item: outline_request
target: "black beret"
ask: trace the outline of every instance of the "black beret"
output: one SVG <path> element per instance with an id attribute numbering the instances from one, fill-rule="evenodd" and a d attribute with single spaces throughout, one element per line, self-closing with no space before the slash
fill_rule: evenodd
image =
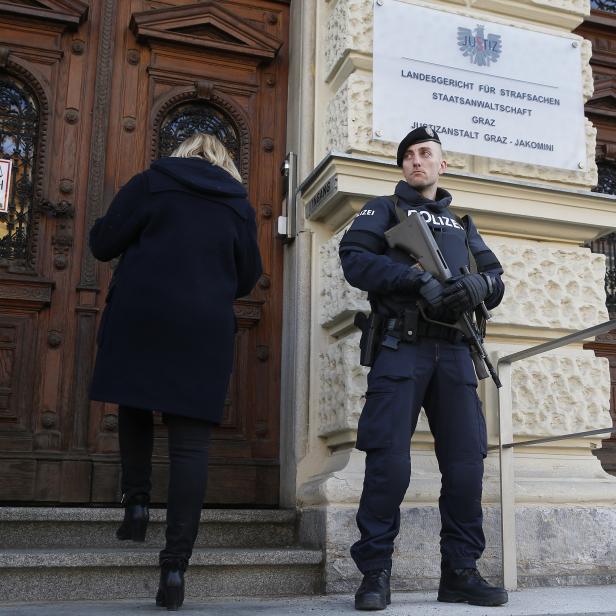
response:
<path id="1" fill-rule="evenodd" d="M 409 147 L 415 144 L 424 142 L 431 141 L 441 144 L 438 134 L 431 128 L 427 126 L 422 126 L 416 128 L 407 134 L 398 146 L 397 155 L 397 166 L 402 167 L 404 154 Z"/>

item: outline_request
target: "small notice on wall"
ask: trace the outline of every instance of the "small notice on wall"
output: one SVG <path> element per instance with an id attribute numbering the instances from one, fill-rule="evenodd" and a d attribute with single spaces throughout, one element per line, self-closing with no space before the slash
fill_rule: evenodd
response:
<path id="1" fill-rule="evenodd" d="M 462 153 L 568 169 L 583 169 L 586 164 L 586 148 L 582 85 L 581 51 L 578 37 L 559 36 L 418 6 L 395 0 L 374 0 L 373 87 L 373 138 L 398 143 L 413 127 L 428 125 L 438 132 L 446 150 Z"/>
<path id="2" fill-rule="evenodd" d="M 7 212 L 10 192 L 12 161 L 9 160 L 0 159 L 0 212 Z"/>

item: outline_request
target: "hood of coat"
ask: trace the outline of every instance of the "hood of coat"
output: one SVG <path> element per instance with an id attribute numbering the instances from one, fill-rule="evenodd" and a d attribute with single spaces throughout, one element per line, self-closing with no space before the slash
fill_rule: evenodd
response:
<path id="1" fill-rule="evenodd" d="M 444 211 L 452 203 L 452 195 L 442 188 L 437 188 L 435 200 L 431 200 L 424 197 L 405 181 L 400 181 L 396 187 L 395 193 L 406 202 L 412 205 L 421 205 L 437 213 Z"/>
<path id="2" fill-rule="evenodd" d="M 210 201 L 214 201 L 231 207 L 241 218 L 248 219 L 248 212 L 251 207 L 247 200 L 247 192 L 245 187 L 225 170 L 201 158 L 164 157 L 152 163 L 150 169 L 147 173 L 150 192 L 161 192 L 171 190 L 182 190 L 193 194 L 197 193 Z"/>
<path id="3" fill-rule="evenodd" d="M 151 189 L 160 190 L 172 180 L 190 190 L 214 196 L 246 199 L 246 191 L 244 186 L 223 169 L 202 158 L 181 158 L 170 156 L 153 162 L 150 168 L 158 173 L 156 175 L 162 174 L 162 177 L 154 178 L 154 183 L 150 182 Z"/>

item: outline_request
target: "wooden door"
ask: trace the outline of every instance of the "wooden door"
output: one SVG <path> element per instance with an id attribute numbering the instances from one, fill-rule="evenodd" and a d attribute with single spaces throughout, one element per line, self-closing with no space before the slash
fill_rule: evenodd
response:
<path id="1" fill-rule="evenodd" d="M 240 329 L 236 341 L 236 361 L 223 421 L 213 440 L 207 502 L 218 504 L 275 505 L 278 499 L 280 331 L 282 294 L 282 246 L 274 240 L 274 225 L 281 203 L 280 165 L 284 157 L 286 111 L 288 2 L 277 0 L 246 1 L 137 0 L 15 0 L 10 3 L 0 0 L 0 95 L 19 101 L 21 117 L 16 121 L 17 107 L 0 98 L 0 127 L 4 146 L 14 148 L 0 157 L 14 160 L 9 212 L 0 218 L 0 501 L 107 503 L 117 501 L 119 490 L 116 406 L 88 401 L 88 387 L 94 359 L 96 328 L 112 269 L 95 261 L 87 249 L 87 232 L 121 185 L 196 129 L 216 133 L 233 152 L 255 208 L 265 272 L 253 293 L 235 304 Z M 166 486 L 166 445 L 163 425 L 158 426 L 155 447 L 153 500 L 164 503 Z M 19 161 L 14 144 L 19 142 L 24 153 Z"/>

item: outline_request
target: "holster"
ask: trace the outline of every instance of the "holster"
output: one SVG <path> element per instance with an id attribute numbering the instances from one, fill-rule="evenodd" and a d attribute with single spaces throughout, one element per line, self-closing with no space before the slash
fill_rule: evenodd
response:
<path id="1" fill-rule="evenodd" d="M 362 332 L 360 343 L 360 365 L 370 367 L 373 365 L 380 342 L 383 326 L 383 317 L 373 312 L 372 311 L 368 317 L 365 313 L 359 312 L 355 314 L 354 323 Z"/>

